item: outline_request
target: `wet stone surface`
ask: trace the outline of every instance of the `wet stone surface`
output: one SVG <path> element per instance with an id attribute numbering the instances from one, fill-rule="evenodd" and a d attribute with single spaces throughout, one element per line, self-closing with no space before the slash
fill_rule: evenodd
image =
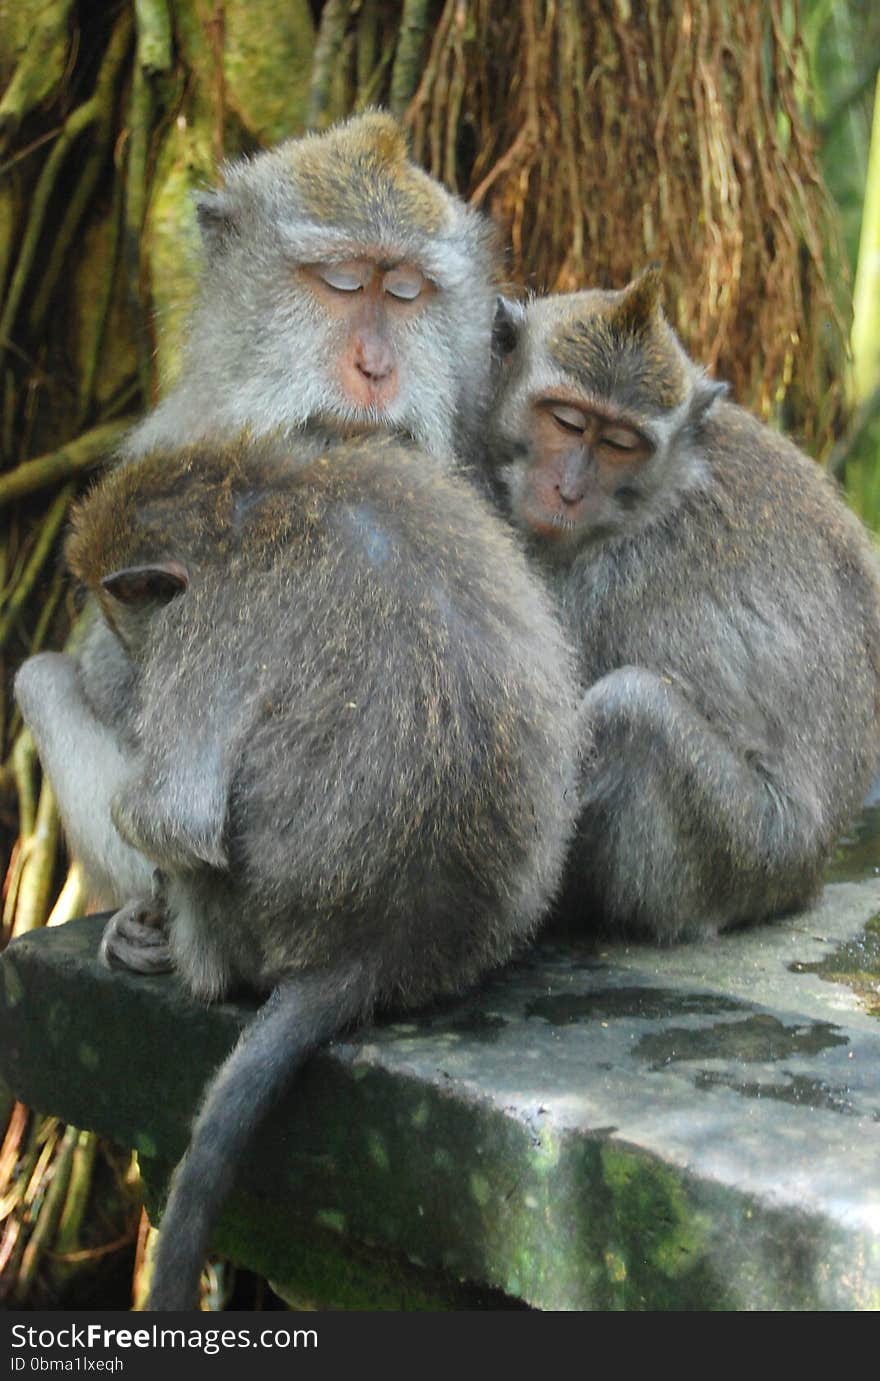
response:
<path id="1" fill-rule="evenodd" d="M 389 1020 L 314 1059 L 266 1127 L 219 1233 L 222 1248 L 280 1281 L 290 1297 L 371 1308 L 369 1282 L 359 1293 L 350 1286 L 350 1251 L 497 1290 L 541 1309 L 875 1309 L 880 1307 L 880 905 L 880 882 L 862 837 L 834 868 L 837 877 L 814 909 L 770 926 L 663 951 L 641 946 L 547 941 L 468 998 L 401 1021 Z M 0 1066 L 7 1081 L 28 1103 L 137 1147 L 154 1197 L 185 1143 L 187 1122 L 208 1074 L 234 1040 L 248 1009 L 229 1004 L 202 1010 L 184 999 L 173 980 L 106 973 L 95 960 L 101 921 L 93 918 L 17 941 L 0 963 Z"/>

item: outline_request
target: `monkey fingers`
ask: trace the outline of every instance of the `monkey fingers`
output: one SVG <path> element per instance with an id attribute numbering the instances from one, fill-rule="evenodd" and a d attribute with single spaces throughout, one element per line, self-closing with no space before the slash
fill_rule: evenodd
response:
<path id="1" fill-rule="evenodd" d="M 99 958 L 108 967 L 116 967 L 147 974 L 170 972 L 174 968 L 166 928 L 166 916 L 156 908 L 155 903 L 137 899 L 126 904 L 113 915 L 105 927 L 99 951 Z"/>

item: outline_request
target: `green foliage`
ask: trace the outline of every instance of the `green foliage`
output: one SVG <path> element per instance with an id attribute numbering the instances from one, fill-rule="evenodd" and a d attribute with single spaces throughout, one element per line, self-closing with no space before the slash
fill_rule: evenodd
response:
<path id="1" fill-rule="evenodd" d="M 856 268 L 864 192 L 867 174 L 874 81 L 880 57 L 880 9 L 873 0 L 808 0 L 802 7 L 802 31 L 809 72 L 810 99 L 820 137 L 820 160 L 825 181 L 840 211 L 848 264 L 852 274 Z"/>
<path id="2" fill-rule="evenodd" d="M 803 6 L 802 31 L 809 69 L 812 105 L 820 137 L 820 162 L 824 177 L 840 212 L 847 261 L 835 267 L 854 281 L 853 320 L 849 393 L 853 417 L 831 460 L 832 470 L 842 477 L 852 506 L 869 526 L 880 532 L 880 423 L 878 397 L 880 390 L 880 76 L 880 8 L 871 0 L 810 0 Z"/>

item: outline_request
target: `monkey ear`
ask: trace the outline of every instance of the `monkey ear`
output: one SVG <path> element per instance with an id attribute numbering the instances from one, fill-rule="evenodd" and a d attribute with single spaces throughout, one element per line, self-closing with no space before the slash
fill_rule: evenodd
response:
<path id="1" fill-rule="evenodd" d="M 711 379 L 703 373 L 696 380 L 693 389 L 688 419 L 692 423 L 701 421 L 708 416 L 715 404 L 729 394 L 729 385 L 725 382 Z"/>
<path id="2" fill-rule="evenodd" d="M 657 263 L 652 263 L 625 288 L 612 314 L 612 321 L 625 335 L 638 333 L 650 324 L 660 312 L 661 305 L 660 301 L 663 283 L 661 266 Z"/>
<path id="3" fill-rule="evenodd" d="M 516 347 L 521 326 L 524 319 L 524 309 L 522 304 L 499 294 L 496 298 L 496 309 L 492 337 L 492 354 L 501 360 L 511 354 Z"/>
<path id="4" fill-rule="evenodd" d="M 196 214 L 203 242 L 210 251 L 216 248 L 230 235 L 237 232 L 238 227 L 230 197 L 222 191 L 216 190 L 202 193 L 196 199 Z"/>
<path id="5" fill-rule="evenodd" d="M 177 561 L 167 561 L 152 565 L 126 568 L 110 574 L 101 580 L 101 586 L 116 602 L 131 608 L 140 608 L 149 604 L 164 605 L 187 590 L 189 580 L 187 568 Z"/>

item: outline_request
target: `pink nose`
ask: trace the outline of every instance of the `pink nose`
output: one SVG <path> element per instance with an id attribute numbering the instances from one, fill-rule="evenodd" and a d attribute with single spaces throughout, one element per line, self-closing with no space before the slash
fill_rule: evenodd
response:
<path id="1" fill-rule="evenodd" d="M 358 340 L 355 352 L 355 367 L 370 382 L 377 383 L 387 379 L 394 371 L 394 359 L 391 351 L 385 341 L 367 339 Z"/>
<path id="2" fill-rule="evenodd" d="M 561 500 L 566 504 L 573 505 L 579 502 L 584 497 L 585 489 L 581 486 L 563 483 L 557 485 L 556 488 Z"/>
<path id="3" fill-rule="evenodd" d="M 580 453 L 567 457 L 564 464 L 562 473 L 555 487 L 563 503 L 573 505 L 581 501 L 586 493 L 587 483 L 584 462 Z"/>
<path id="4" fill-rule="evenodd" d="M 362 408 L 388 408 L 398 393 L 398 373 L 393 353 L 388 344 L 380 338 L 364 335 L 353 341 L 353 346 L 340 362 L 340 376 L 343 390 L 349 401 Z"/>

